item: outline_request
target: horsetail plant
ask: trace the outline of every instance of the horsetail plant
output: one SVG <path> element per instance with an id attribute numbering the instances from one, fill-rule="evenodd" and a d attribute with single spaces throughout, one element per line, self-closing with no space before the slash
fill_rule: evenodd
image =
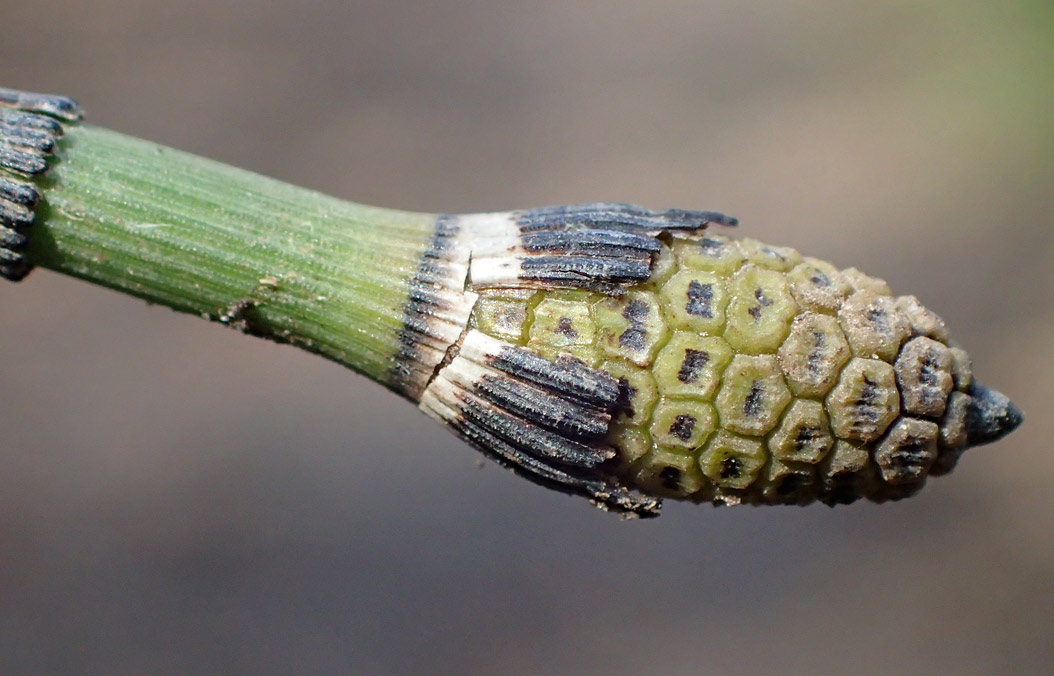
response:
<path id="1" fill-rule="evenodd" d="M 967 354 L 953 343 L 942 320 L 911 296 L 894 296 L 884 281 L 776 246 L 724 234 L 736 220 L 712 211 L 652 211 L 625 204 L 595 204 L 469 215 L 431 215 L 380 209 L 350 203 L 82 123 L 78 105 L 68 98 L 0 89 L 0 275 L 17 282 L 37 265 L 326 356 L 401 394 L 492 459 L 540 485 L 589 498 L 597 506 L 630 516 L 656 516 L 663 496 L 719 504 L 838 504 L 866 498 L 879 502 L 913 495 L 930 476 L 950 472 L 964 449 L 997 440 L 1019 426 L 1023 415 L 1006 397 L 975 380 Z"/>

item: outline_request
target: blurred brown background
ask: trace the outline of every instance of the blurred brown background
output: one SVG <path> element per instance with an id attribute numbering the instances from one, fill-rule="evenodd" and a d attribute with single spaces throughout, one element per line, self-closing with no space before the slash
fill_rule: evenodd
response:
<path id="1" fill-rule="evenodd" d="M 669 503 L 659 521 L 626 523 L 489 466 L 479 472 L 476 454 L 379 386 L 317 358 L 39 270 L 21 285 L 0 285 L 0 673 L 155 674 L 210 673 L 925 674 L 1049 674 L 1054 655 L 1054 452 L 1054 306 L 1051 265 L 1054 260 L 1054 11 L 1050 2 L 657 0 L 645 3 L 323 1 L 299 3 L 6 0 L 0 16 L 0 83 L 78 97 L 94 122 L 365 203 L 429 211 L 471 211 L 598 200 L 725 210 L 742 218 L 744 233 L 867 270 L 940 312 L 972 355 L 980 378 L 1013 396 L 1029 417 L 1010 440 L 967 455 L 957 472 L 908 502 L 840 508 L 724 509 Z"/>

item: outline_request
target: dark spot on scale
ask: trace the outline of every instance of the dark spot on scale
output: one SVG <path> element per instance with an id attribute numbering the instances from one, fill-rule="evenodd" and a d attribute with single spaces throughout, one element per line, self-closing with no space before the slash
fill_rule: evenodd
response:
<path id="1" fill-rule="evenodd" d="M 720 256 L 722 251 L 724 251 L 724 244 L 720 239 L 716 239 L 709 237 L 703 237 L 699 243 L 699 247 L 707 256 Z"/>
<path id="2" fill-rule="evenodd" d="M 927 351 L 922 360 L 919 377 L 920 383 L 934 387 L 938 386 L 937 370 L 939 369 L 939 365 L 934 358 L 935 356 L 932 351 Z"/>
<path id="3" fill-rule="evenodd" d="M 705 237 L 700 242 L 700 248 L 703 254 L 714 257 L 720 256 L 725 248 L 725 243 L 719 240 Z"/>
<path id="4" fill-rule="evenodd" d="M 670 426 L 669 433 L 673 436 L 683 441 L 687 442 L 691 437 L 697 420 L 693 416 L 681 414 L 677 416 L 674 421 Z"/>
<path id="5" fill-rule="evenodd" d="M 685 309 L 689 315 L 700 316 L 708 319 L 713 317 L 712 303 L 713 295 L 713 285 L 710 283 L 703 284 L 693 279 L 689 284 L 687 291 L 687 301 Z"/>
<path id="6" fill-rule="evenodd" d="M 566 337 L 567 338 L 572 340 L 578 337 L 578 334 L 573 327 L 572 320 L 567 317 L 561 317 L 558 322 L 555 332 Z"/>
<path id="7" fill-rule="evenodd" d="M 619 343 L 621 347 L 630 350 L 640 352 L 645 349 L 646 329 L 640 326 L 631 326 L 622 333 L 619 338 Z"/>
<path id="8" fill-rule="evenodd" d="M 750 391 L 745 398 L 743 410 L 745 415 L 752 417 L 757 417 L 762 411 L 764 400 L 764 392 L 760 380 L 753 380 Z"/>
<path id="9" fill-rule="evenodd" d="M 638 391 L 637 388 L 632 387 L 627 378 L 621 377 L 618 378 L 619 393 L 615 411 L 622 413 L 631 418 L 635 415 L 632 403 Z"/>
<path id="10" fill-rule="evenodd" d="M 649 307 L 647 303 L 639 299 L 633 299 L 627 304 L 622 313 L 623 317 L 629 322 L 630 326 L 619 337 L 619 345 L 626 349 L 639 352 L 645 349 L 647 333 L 644 323 L 647 318 Z"/>
<path id="11" fill-rule="evenodd" d="M 811 426 L 804 426 L 799 429 L 794 441 L 796 450 L 801 450 L 821 437 L 822 433 L 819 428 Z"/>
<path id="12" fill-rule="evenodd" d="M 680 488 L 681 470 L 675 467 L 665 466 L 659 473 L 659 478 L 663 487 L 669 490 L 676 490 Z"/>
<path id="13" fill-rule="evenodd" d="M 690 349 L 686 349 L 684 359 L 678 373 L 678 380 L 685 383 L 693 383 L 697 381 L 701 371 L 709 361 L 710 358 L 707 352 Z"/>
<path id="14" fill-rule="evenodd" d="M 621 315 L 632 324 L 637 324 L 641 323 L 647 318 L 648 312 L 648 304 L 639 299 L 633 299 L 627 304 Z"/>
<path id="15" fill-rule="evenodd" d="M 732 479 L 740 477 L 743 468 L 742 463 L 738 458 L 732 457 L 727 457 L 721 462 L 720 477 L 723 479 Z"/>
<path id="16" fill-rule="evenodd" d="M 496 320 L 500 327 L 507 331 L 517 327 L 522 321 L 522 316 L 516 309 L 506 309 L 499 314 Z"/>
<path id="17" fill-rule="evenodd" d="M 890 330 L 887 312 L 879 308 L 872 307 L 868 309 L 867 317 L 868 321 L 874 326 L 877 331 L 882 332 L 887 332 Z"/>
<path id="18" fill-rule="evenodd" d="M 814 274 L 810 277 L 810 281 L 814 284 L 821 287 L 827 287 L 831 286 L 831 280 L 824 272 L 814 269 Z"/>
<path id="19" fill-rule="evenodd" d="M 762 308 L 770 306 L 774 304 L 774 301 L 766 297 L 762 288 L 758 287 L 754 293 L 755 298 L 758 302 L 757 306 L 748 309 L 748 313 L 751 315 L 755 322 L 760 322 L 762 313 Z"/>
<path id="20" fill-rule="evenodd" d="M 814 374 L 818 374 L 820 370 L 820 366 L 823 356 L 822 350 L 826 342 L 826 338 L 824 333 L 819 331 L 814 331 L 812 335 L 814 343 L 814 348 L 809 354 L 807 358 L 807 367 L 810 372 Z"/>
<path id="21" fill-rule="evenodd" d="M 875 401 L 878 393 L 878 383 L 871 380 L 865 375 L 862 377 L 863 383 L 859 399 L 857 401 L 857 405 L 875 405 Z"/>
<path id="22" fill-rule="evenodd" d="M 787 256 L 782 252 L 768 246 L 762 246 L 760 249 L 761 253 L 774 258 L 782 262 L 787 262 L 788 260 Z"/>
<path id="23" fill-rule="evenodd" d="M 890 454 L 889 461 L 899 480 L 911 479 L 922 472 L 927 456 L 928 443 L 926 439 L 909 434 L 894 451 Z"/>
<path id="24" fill-rule="evenodd" d="M 880 413 L 877 403 L 878 393 L 878 384 L 872 381 L 865 375 L 863 377 L 863 384 L 860 395 L 855 403 L 858 410 L 857 414 L 861 417 L 873 422 L 877 421 Z"/>

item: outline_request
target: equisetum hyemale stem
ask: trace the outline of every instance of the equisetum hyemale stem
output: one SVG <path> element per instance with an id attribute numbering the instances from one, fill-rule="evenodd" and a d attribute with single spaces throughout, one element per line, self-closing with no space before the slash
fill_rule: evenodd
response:
<path id="1" fill-rule="evenodd" d="M 737 221 L 713 211 L 653 211 L 625 204 L 595 204 L 469 215 L 420 214 L 360 206 L 82 123 L 80 109 L 71 99 L 0 89 L 0 275 L 16 282 L 38 265 L 323 355 L 400 393 L 488 456 L 536 483 L 588 498 L 600 507 L 631 516 L 655 516 L 662 496 L 719 504 L 806 504 L 898 499 L 918 492 L 928 476 L 950 472 L 964 449 L 997 440 L 1021 424 L 1022 414 L 1006 397 L 974 380 L 968 355 L 950 341 L 944 323 L 911 296 L 894 297 L 884 281 L 799 254 L 795 249 L 727 236 Z"/>

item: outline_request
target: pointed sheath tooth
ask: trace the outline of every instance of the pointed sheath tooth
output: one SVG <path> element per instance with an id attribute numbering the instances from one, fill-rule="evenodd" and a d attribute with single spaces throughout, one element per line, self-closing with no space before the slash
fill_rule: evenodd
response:
<path id="1" fill-rule="evenodd" d="M 482 399 L 468 395 L 465 399 L 462 409 L 462 415 L 506 440 L 514 446 L 536 457 L 553 461 L 563 465 L 587 468 L 593 468 L 614 457 L 615 453 L 611 447 L 601 444 L 587 445 L 551 432 L 517 417 L 502 412 L 488 405 Z"/>
<path id="2" fill-rule="evenodd" d="M 739 220 L 718 212 L 675 209 L 657 212 L 634 205 L 618 203 L 596 203 L 590 204 L 548 207 L 516 212 L 518 224 L 524 232 L 573 228 L 602 228 L 639 230 L 653 234 L 666 230 L 701 230 L 711 223 L 726 226 L 736 226 Z"/>
<path id="3" fill-rule="evenodd" d="M 23 111 L 41 113 L 55 117 L 68 122 L 76 121 L 82 119 L 82 112 L 78 103 L 69 97 L 16 90 L 5 88 L 0 88 L 0 106 L 15 108 Z"/>
<path id="4" fill-rule="evenodd" d="M 0 198 L 0 225 L 9 228 L 21 230 L 29 228 L 32 224 L 35 218 L 35 214 L 32 208 Z"/>
<path id="5" fill-rule="evenodd" d="M 56 141 L 55 137 L 46 131 L 31 128 L 12 125 L 0 124 L 0 134 L 9 146 L 49 156 L 53 153 Z"/>
<path id="6" fill-rule="evenodd" d="M 38 152 L 28 149 L 23 149 L 13 145 L 5 143 L 6 139 L 0 139 L 0 167 L 14 173 L 26 176 L 39 176 L 46 172 L 48 165 L 46 158 Z"/>
<path id="7" fill-rule="evenodd" d="M 80 119 L 79 109 L 73 101 L 64 97 L 51 96 L 0 88 L 0 276 L 11 281 L 21 281 L 32 269 L 23 252 L 30 246 L 29 231 L 35 219 L 35 210 L 41 199 L 40 192 L 33 184 L 11 178 L 11 174 L 28 178 L 43 176 L 49 168 L 48 158 L 53 152 L 57 137 L 62 136 L 63 128 L 59 121 L 47 115 L 67 120 Z"/>
<path id="8" fill-rule="evenodd" d="M 563 492 L 585 497 L 601 508 L 627 516 L 645 518 L 657 516 L 662 502 L 650 497 L 634 495 L 611 479 L 588 468 L 559 467 L 521 450 L 445 403 L 438 392 L 442 389 L 430 387 L 421 398 L 421 408 L 427 414 L 448 426 L 485 455 L 507 468 L 535 483 Z"/>
<path id="9" fill-rule="evenodd" d="M 6 248 L 0 248 L 0 265 L 9 266 L 15 266 L 23 264 L 25 261 L 25 257 L 24 253 Z"/>
<path id="10" fill-rule="evenodd" d="M 497 435 L 468 418 L 460 415 L 449 423 L 452 428 L 486 454 L 497 459 L 499 463 L 516 471 L 528 474 L 532 480 L 566 492 L 581 493 L 591 497 L 598 492 L 607 492 L 605 483 L 587 476 L 578 476 L 572 469 L 560 469 L 515 447 Z"/>
<path id="11" fill-rule="evenodd" d="M 420 406 L 425 413 L 440 420 L 489 457 L 534 482 L 565 492 L 584 496 L 602 508 L 632 516 L 655 516 L 660 506 L 658 499 L 633 495 L 618 482 L 607 466 L 617 453 L 605 440 L 619 392 L 616 380 L 573 359 L 545 360 L 534 354 L 485 335 L 476 330 L 468 330 L 458 347 L 458 354 L 435 375 L 421 397 Z"/>
<path id="12" fill-rule="evenodd" d="M 442 373 L 466 387 L 472 387 L 482 397 L 517 415 L 574 438 L 599 441 L 605 438 L 611 418 L 609 413 L 590 408 L 586 408 L 577 403 L 556 397 L 543 389 L 503 374 L 491 375 L 482 370 L 472 371 L 456 359 Z"/>
<path id="13" fill-rule="evenodd" d="M 7 202 L 11 204 L 31 209 L 35 208 L 39 202 L 40 198 L 40 194 L 36 187 L 31 184 L 0 177 L 0 202 Z"/>
<path id="14" fill-rule="evenodd" d="M 490 367 L 472 363 L 458 355 L 450 364 L 443 368 L 433 383 L 445 379 L 475 393 L 484 399 L 520 417 L 553 430 L 561 432 L 574 439 L 597 441 L 604 439 L 612 416 L 607 411 L 585 406 L 578 402 L 554 397 L 552 392 Z"/>
<path id="15" fill-rule="evenodd" d="M 587 445 L 548 430 L 502 410 L 490 403 L 466 390 L 460 389 L 449 393 L 450 397 L 456 400 L 458 409 L 462 416 L 503 439 L 517 448 L 535 457 L 553 460 L 562 464 L 590 468 L 614 457 L 614 451 L 611 447 L 600 444 Z"/>
<path id="16" fill-rule="evenodd" d="M 514 346 L 492 338 L 478 331 L 472 330 L 465 336 L 459 355 L 478 363 L 487 364 L 500 371 L 535 384 L 565 398 L 577 400 L 599 410 L 610 411 L 618 401 L 619 392 L 617 380 L 602 371 L 590 368 L 580 361 L 559 357 L 553 361 L 547 360 L 525 348 Z"/>
<path id="17" fill-rule="evenodd" d="M 658 219 L 653 212 L 633 205 L 624 204 L 596 203 L 598 204 L 574 205 L 539 208 L 516 213 L 518 224 L 522 232 L 533 232 L 545 230 L 559 230 L 575 228 L 602 228 L 647 230 L 659 226 Z"/>
<path id="18" fill-rule="evenodd" d="M 531 254 L 548 253 L 553 254 L 558 253 L 597 256 L 619 256 L 639 252 L 643 254 L 655 254 L 662 248 L 660 242 L 654 238 L 629 232 L 588 229 L 529 233 L 521 235 L 519 243 L 523 250 Z"/>
<path id="19" fill-rule="evenodd" d="M 25 249 L 28 244 L 28 237 L 24 234 L 7 227 L 0 226 L 0 248 L 12 251 L 20 251 Z M 1 219 L 3 214 L 0 214 Z"/>
<path id="20" fill-rule="evenodd" d="M 38 130 L 54 137 L 62 136 L 64 132 L 62 124 L 57 120 L 45 115 L 0 107 L 0 125 L 4 126 Z"/>
<path id="21" fill-rule="evenodd" d="M 496 288 L 585 289 L 619 296 L 627 286 L 651 279 L 653 261 L 661 249 L 661 242 L 654 236 L 663 231 L 703 229 L 710 222 L 733 224 L 735 220 L 717 213 L 674 210 L 659 213 L 631 205 L 599 203 L 545 208 L 504 214 L 485 214 L 457 217 L 464 227 L 474 233 L 469 285 L 477 289 Z"/>
<path id="22" fill-rule="evenodd" d="M 661 213 L 661 216 L 666 223 L 665 229 L 701 229 L 711 224 L 727 227 L 736 227 L 739 223 L 738 219 L 720 212 L 676 209 L 669 209 Z"/>

